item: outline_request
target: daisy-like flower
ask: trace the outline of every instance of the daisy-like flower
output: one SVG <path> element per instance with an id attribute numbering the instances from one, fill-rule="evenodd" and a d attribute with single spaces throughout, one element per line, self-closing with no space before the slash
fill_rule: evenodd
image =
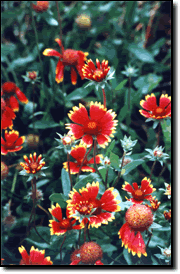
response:
<path id="1" fill-rule="evenodd" d="M 44 166 L 45 164 L 46 163 L 42 161 L 42 155 L 39 155 L 37 159 L 37 156 L 35 151 L 32 157 L 32 154 L 29 155 L 29 160 L 28 158 L 25 154 L 23 157 L 26 162 L 26 163 L 21 162 L 20 164 L 26 172 L 27 173 L 35 174 L 41 170 Z"/>
<path id="2" fill-rule="evenodd" d="M 153 222 L 153 216 L 152 212 L 149 208 L 144 205 L 134 204 L 127 211 L 125 215 L 126 222 L 121 228 L 118 233 L 122 241 L 122 247 L 124 244 L 125 248 L 128 248 L 128 252 L 130 252 L 131 251 L 133 256 L 137 254 L 138 257 L 141 257 L 141 255 L 147 256 L 144 240 L 143 239 L 141 233 L 149 228 Z"/>
<path id="3" fill-rule="evenodd" d="M 108 61 L 103 60 L 101 64 L 98 59 L 96 59 L 96 63 L 97 69 L 95 66 L 92 60 L 91 59 L 87 61 L 87 62 L 82 69 L 83 75 L 85 78 L 93 81 L 100 82 L 105 79 L 110 69 L 110 67 L 108 65 Z"/>
<path id="4" fill-rule="evenodd" d="M 16 116 L 13 110 L 9 107 L 7 105 L 4 99 L 2 97 L 1 100 L 1 132 L 3 128 L 4 129 L 8 128 L 12 129 L 13 123 L 13 121 L 11 120 L 15 119 Z"/>
<path id="5" fill-rule="evenodd" d="M 45 250 L 38 250 L 37 248 L 35 249 L 33 245 L 30 250 L 30 254 L 29 256 L 24 246 L 22 246 L 18 248 L 18 249 L 22 257 L 21 261 L 20 261 L 19 265 L 52 265 L 53 263 L 48 255 L 48 257 L 45 257 Z"/>
<path id="6" fill-rule="evenodd" d="M 70 153 L 70 155 L 77 161 L 73 162 L 69 162 L 69 167 L 71 175 L 72 174 L 76 174 L 79 172 L 81 164 L 83 160 L 86 153 L 86 146 L 82 144 L 81 144 L 74 147 L 73 147 Z M 82 167 L 81 170 L 85 172 L 95 172 L 95 169 L 87 165 L 95 163 L 94 162 L 94 158 L 92 158 L 89 160 L 85 159 Z M 101 155 L 97 155 L 96 158 L 96 164 L 102 163 L 101 162 Z M 64 162 L 63 165 L 64 169 L 68 172 L 68 162 Z"/>
<path id="7" fill-rule="evenodd" d="M 28 100 L 24 93 L 17 87 L 15 83 L 11 82 L 5 82 L 2 86 L 2 95 L 4 96 L 6 104 L 9 107 L 14 111 L 19 111 L 19 105 L 18 100 L 23 103 L 27 104 L 28 102 Z M 13 95 L 16 95 L 18 99 L 17 101 L 16 97 Z"/>
<path id="8" fill-rule="evenodd" d="M 102 224 L 106 224 L 114 219 L 114 212 L 120 211 L 120 206 L 118 205 L 121 201 L 115 200 L 118 194 L 113 187 L 106 190 L 99 201 L 97 197 L 99 190 L 99 182 L 93 182 L 92 184 L 88 183 L 85 188 L 79 189 L 80 194 L 74 189 L 70 192 L 69 196 L 71 199 L 67 201 L 68 205 L 66 206 L 69 211 L 69 216 L 79 220 L 82 225 L 84 225 L 89 222 L 89 226 L 98 228 Z"/>
<path id="9" fill-rule="evenodd" d="M 113 119 L 117 116 L 116 115 L 112 110 L 108 110 L 100 103 L 95 102 L 91 102 L 90 105 L 89 115 L 88 116 L 88 112 L 85 107 L 81 104 L 79 104 L 79 108 L 77 107 L 73 107 L 73 111 L 71 111 L 68 115 L 71 120 L 77 124 L 65 124 L 67 125 L 67 129 L 70 129 L 69 134 L 75 135 L 73 136 L 77 139 L 78 139 L 82 138 L 82 142 L 89 146 L 93 144 L 93 137 L 95 137 L 96 138 L 98 143 L 101 147 L 105 148 L 105 147 L 111 139 L 110 140 L 109 136 L 114 138 L 113 133 L 115 133 L 115 129 L 118 121 Z"/>
<path id="10" fill-rule="evenodd" d="M 14 152 L 19 151 L 23 148 L 22 144 L 23 144 L 25 140 L 25 136 L 19 137 L 19 132 L 14 130 L 8 132 L 6 129 L 5 133 L 4 138 L 5 136 L 5 141 L 1 136 L 1 153 L 2 155 L 6 155 L 9 152 Z"/>
<path id="11" fill-rule="evenodd" d="M 125 182 L 125 185 L 122 186 L 122 189 L 128 192 L 132 195 L 132 198 L 128 199 L 130 201 L 136 204 L 141 204 L 145 199 L 150 200 L 153 198 L 151 197 L 153 196 L 149 195 L 157 189 L 153 188 L 153 185 L 149 184 L 151 183 L 151 180 L 146 177 L 141 181 L 141 186 L 140 188 L 136 182 L 135 181 L 132 185 L 134 186 L 132 187 L 129 183 Z"/>
<path id="12" fill-rule="evenodd" d="M 37 1 L 37 2 L 36 6 L 35 4 L 32 4 L 33 9 L 38 13 L 41 13 L 46 11 L 49 7 L 49 1 Z"/>
<path id="13" fill-rule="evenodd" d="M 75 50 L 71 49 L 68 49 L 64 50 L 64 48 L 60 39 L 55 39 L 55 40 L 61 48 L 62 52 L 62 54 L 61 54 L 57 51 L 53 49 L 48 48 L 44 50 L 43 55 L 48 56 L 54 56 L 59 57 L 59 60 L 57 64 L 56 71 L 56 77 L 55 79 L 57 83 L 59 83 L 63 81 L 64 75 L 64 67 L 66 66 L 70 66 L 71 68 L 71 81 L 74 86 L 77 82 L 77 75 L 76 70 L 77 70 L 82 80 L 84 79 L 84 77 L 82 71 L 82 67 L 83 67 L 85 63 L 86 57 L 89 53 Z"/>
<path id="14" fill-rule="evenodd" d="M 80 229 L 84 227 L 85 226 L 81 224 L 79 225 L 73 225 L 75 224 L 77 220 L 71 217 L 70 217 L 68 208 L 66 211 L 66 214 L 67 218 L 63 218 L 62 216 L 62 212 L 61 208 L 57 202 L 56 204 L 56 208 L 53 204 L 51 209 L 50 207 L 49 209 L 50 213 L 59 221 L 51 220 L 49 220 L 50 224 L 48 225 L 51 227 L 50 230 L 50 234 L 53 235 L 62 235 L 68 231 L 74 229 Z"/>
<path id="15" fill-rule="evenodd" d="M 155 95 L 152 93 L 151 95 L 147 95 L 145 98 L 145 100 L 141 100 L 140 103 L 140 105 L 146 110 L 139 110 L 140 113 L 147 118 L 150 118 L 156 120 L 162 119 L 166 118 L 171 117 L 171 96 L 168 97 L 168 94 L 162 94 L 159 101 L 159 106 L 157 105 L 157 101 Z"/>

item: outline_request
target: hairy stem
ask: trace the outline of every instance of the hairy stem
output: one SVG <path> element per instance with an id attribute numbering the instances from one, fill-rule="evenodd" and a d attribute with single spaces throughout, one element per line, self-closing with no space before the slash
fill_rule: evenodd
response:
<path id="1" fill-rule="evenodd" d="M 72 179 L 70 171 L 70 156 L 68 152 L 67 151 L 67 156 L 68 170 L 69 177 L 71 184 L 71 191 L 72 189 Z"/>
<path id="2" fill-rule="evenodd" d="M 102 87 L 103 97 L 103 104 L 106 109 L 106 96 L 105 91 Z"/>
<path id="3" fill-rule="evenodd" d="M 153 234 L 153 233 L 148 231 L 149 238 L 147 244 L 146 245 L 146 249 L 148 246 L 150 241 Z M 153 231 L 152 228 L 151 231 Z"/>
<path id="4" fill-rule="evenodd" d="M 128 96 L 128 115 L 127 117 L 128 121 L 127 119 L 128 124 L 127 122 L 128 129 L 128 133 L 129 135 L 129 131 L 131 116 L 131 77 L 130 76 L 128 80 L 129 80 Z"/>
<path id="5" fill-rule="evenodd" d="M 109 167 L 107 167 L 106 171 L 105 184 L 105 189 L 107 189 L 107 185 L 108 175 Z"/>

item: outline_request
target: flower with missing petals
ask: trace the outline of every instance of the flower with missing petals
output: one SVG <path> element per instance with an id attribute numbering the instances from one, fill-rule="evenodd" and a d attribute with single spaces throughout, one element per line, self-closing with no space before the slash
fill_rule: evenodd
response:
<path id="1" fill-rule="evenodd" d="M 84 227 L 84 225 L 83 224 L 79 225 L 73 225 L 75 224 L 77 220 L 71 217 L 70 217 L 68 208 L 66 211 L 66 214 L 67 218 L 63 218 L 62 216 L 62 212 L 61 208 L 57 202 L 56 204 L 56 208 L 53 204 L 51 209 L 50 207 L 49 210 L 53 217 L 54 217 L 58 220 L 49 220 L 50 224 L 48 225 L 51 227 L 50 230 L 50 234 L 53 235 L 62 235 L 68 231 L 72 230 L 73 229 L 80 229 Z"/>
<path id="2" fill-rule="evenodd" d="M 71 81 L 74 86 L 77 82 L 77 75 L 76 70 L 77 70 L 82 80 L 84 79 L 83 73 L 82 72 L 82 68 L 86 59 L 86 57 L 88 54 L 86 51 L 84 54 L 84 52 L 71 49 L 68 49 L 64 50 L 64 48 L 60 39 L 55 39 L 55 40 L 61 48 L 62 54 L 61 54 L 57 51 L 53 49 L 48 48 L 44 50 L 43 55 L 48 56 L 54 56 L 59 57 L 59 60 L 57 64 L 56 71 L 56 77 L 55 79 L 57 83 L 59 83 L 63 81 L 64 77 L 64 70 L 65 66 L 70 66 L 71 68 Z"/>
<path id="3" fill-rule="evenodd" d="M 141 100 L 140 103 L 140 105 L 145 109 L 143 110 L 139 110 L 140 113 L 147 118 L 151 118 L 153 120 L 157 120 L 164 119 L 170 117 L 171 117 L 171 96 L 168 97 L 168 94 L 162 94 L 159 101 L 159 106 L 157 105 L 157 101 L 155 95 L 152 93 L 151 95 L 147 95 L 145 98 L 145 100 Z"/>
<path id="4" fill-rule="evenodd" d="M 115 200 L 118 194 L 113 187 L 106 190 L 100 199 L 96 199 L 99 191 L 99 182 L 93 182 L 92 184 L 88 183 L 85 188 L 79 189 L 79 193 L 74 189 L 69 193 L 70 200 L 67 201 L 67 208 L 69 211 L 69 216 L 79 220 L 80 223 L 84 225 L 88 223 L 89 228 L 90 226 L 98 228 L 102 224 L 106 224 L 114 219 L 114 212 L 120 211 L 120 206 L 118 205 L 121 201 Z"/>
<path id="5" fill-rule="evenodd" d="M 1 153 L 2 155 L 6 155 L 9 152 L 14 152 L 19 151 L 23 148 L 22 144 L 23 144 L 25 140 L 25 136 L 19 137 L 19 132 L 14 130 L 8 132 L 6 129 L 5 134 L 5 136 L 4 134 L 5 140 L 1 136 Z"/>
<path id="6" fill-rule="evenodd" d="M 34 248 L 34 246 L 32 246 L 30 250 L 30 254 L 29 256 L 24 246 L 22 246 L 18 248 L 20 253 L 22 257 L 21 261 L 20 261 L 19 265 L 52 265 L 53 263 L 48 255 L 48 257 L 45 257 L 45 250 L 39 250 Z"/>
<path id="7" fill-rule="evenodd" d="M 25 154 L 23 157 L 26 162 L 26 163 L 21 162 L 20 164 L 26 172 L 26 173 L 30 174 L 28 173 L 35 174 L 37 173 L 44 167 L 45 163 L 42 159 L 42 155 L 39 155 L 37 159 L 37 156 L 35 151 L 32 157 L 32 154 L 29 155 L 29 160 L 28 158 Z"/>
<path id="8" fill-rule="evenodd" d="M 136 253 L 138 257 L 141 257 L 141 255 L 147 256 L 146 249 L 146 247 L 143 239 L 141 233 L 149 228 L 153 222 L 153 216 L 152 212 L 149 208 L 144 205 L 137 204 L 133 204 L 127 211 L 125 215 L 126 222 L 121 228 L 118 233 L 122 241 L 122 247 L 124 244 L 125 248 L 128 248 L 128 252 L 130 252 L 131 250 L 133 257 Z"/>
<path id="9" fill-rule="evenodd" d="M 5 82 L 2 86 L 2 95 L 4 96 L 4 100 L 5 100 L 7 106 L 10 107 L 14 112 L 19 111 L 19 105 L 18 100 L 23 103 L 26 104 L 28 103 L 28 100 L 24 93 L 17 87 L 15 83 L 11 82 Z M 16 97 L 13 95 L 16 95 L 18 99 L 17 101 Z"/>
<path id="10" fill-rule="evenodd" d="M 81 167 L 81 170 L 85 172 L 95 172 L 95 170 L 94 168 L 89 166 L 89 164 L 93 164 L 94 162 L 94 158 L 89 159 L 91 160 L 89 160 L 86 158 L 83 163 L 83 164 L 82 168 L 81 165 L 81 164 L 83 160 L 86 153 L 86 146 L 82 144 L 81 144 L 74 147 L 73 147 L 70 153 L 70 154 L 75 160 L 74 162 L 70 161 L 69 164 L 70 173 L 72 174 L 76 174 L 79 172 L 80 168 Z M 96 159 L 96 164 L 97 164 L 101 163 L 101 159 L 100 156 L 102 155 L 98 155 L 95 157 Z M 64 168 L 67 172 L 68 170 L 68 162 L 64 162 L 63 165 Z"/>
<path id="11" fill-rule="evenodd" d="M 116 126 L 118 121 L 113 119 L 117 116 L 116 115 L 112 110 L 108 110 L 100 103 L 94 102 L 96 103 L 92 102 L 90 104 L 89 114 L 85 107 L 81 104 L 79 104 L 79 108 L 77 107 L 73 107 L 73 111 L 72 111 L 68 114 L 69 118 L 76 124 L 66 124 L 68 129 L 70 129 L 69 134 L 71 134 L 77 139 L 78 139 L 82 138 L 82 142 L 89 146 L 93 144 L 93 138 L 97 138 L 97 142 L 101 147 L 105 148 L 105 147 L 111 139 L 108 137 L 114 137 L 113 133 L 115 133 Z"/>
<path id="12" fill-rule="evenodd" d="M 129 183 L 125 182 L 125 185 L 122 186 L 122 189 L 128 192 L 132 195 L 132 198 L 128 199 L 129 200 L 134 203 L 139 204 L 140 204 L 145 200 L 143 199 L 151 200 L 153 196 L 149 195 L 157 189 L 153 188 L 153 185 L 149 184 L 151 183 L 151 180 L 146 177 L 141 181 L 141 188 L 135 181 L 132 185 L 134 186 L 132 187 Z"/>

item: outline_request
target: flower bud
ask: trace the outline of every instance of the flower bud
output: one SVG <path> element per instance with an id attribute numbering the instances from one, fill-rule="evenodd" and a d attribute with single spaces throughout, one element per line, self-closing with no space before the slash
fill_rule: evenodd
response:
<path id="1" fill-rule="evenodd" d="M 78 16 L 77 17 L 75 21 L 79 27 L 83 29 L 87 29 L 91 27 L 91 19 L 89 15 L 85 14 L 82 14 Z"/>

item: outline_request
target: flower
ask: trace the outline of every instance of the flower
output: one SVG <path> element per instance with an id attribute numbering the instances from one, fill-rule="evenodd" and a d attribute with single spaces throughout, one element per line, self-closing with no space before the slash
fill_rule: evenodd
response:
<path id="1" fill-rule="evenodd" d="M 50 230 L 50 234 L 53 235 L 62 235 L 68 231 L 74 229 L 80 229 L 84 227 L 84 225 L 78 225 L 72 226 L 76 223 L 76 219 L 74 219 L 69 215 L 69 211 L 67 208 L 66 213 L 67 218 L 62 218 L 62 212 L 61 208 L 57 202 L 56 204 L 56 208 L 53 204 L 51 209 L 50 207 L 49 209 L 50 213 L 59 221 L 51 220 L 49 220 L 50 224 L 48 225 L 51 227 Z"/>
<path id="2" fill-rule="evenodd" d="M 152 199 L 151 193 L 157 189 L 153 188 L 153 185 L 150 185 L 151 181 L 149 178 L 148 180 L 146 176 L 141 182 L 141 186 L 140 188 L 136 182 L 135 181 L 132 185 L 134 186 L 132 187 L 129 183 L 125 182 L 125 185 L 122 186 L 122 189 L 132 194 L 132 198 L 128 199 L 129 200 L 134 203 L 137 204 L 141 204 L 144 200 L 145 199 L 150 200 Z"/>
<path id="3" fill-rule="evenodd" d="M 83 29 L 87 29 L 91 27 L 91 17 L 89 15 L 85 14 L 82 14 L 78 15 L 75 21 L 79 27 Z"/>
<path id="4" fill-rule="evenodd" d="M 46 11 L 49 7 L 49 1 L 37 1 L 37 2 L 36 6 L 35 4 L 32 4 L 33 9 L 38 13 L 41 13 Z"/>
<path id="5" fill-rule="evenodd" d="M 3 128 L 4 129 L 8 128 L 12 129 L 13 123 L 13 121 L 11 120 L 15 119 L 16 116 L 13 110 L 9 107 L 7 105 L 4 99 L 2 97 L 1 100 L 1 132 Z"/>
<path id="6" fill-rule="evenodd" d="M 34 246 L 32 246 L 30 250 L 30 254 L 29 256 L 24 246 L 22 246 L 18 248 L 18 249 L 22 257 L 21 261 L 20 261 L 19 265 L 52 265 L 53 263 L 50 258 L 49 256 L 45 258 L 45 250 L 39 250 L 34 248 Z"/>
<path id="7" fill-rule="evenodd" d="M 71 120 L 75 123 L 78 123 L 76 124 L 66 124 L 68 129 L 70 129 L 69 134 L 73 134 L 76 139 L 80 139 L 82 136 L 82 142 L 86 144 L 87 145 L 92 145 L 93 143 L 93 137 L 95 137 L 96 138 L 99 145 L 104 148 L 108 143 L 111 139 L 108 137 L 114 137 L 113 134 L 115 131 L 116 126 L 118 121 L 113 119 L 117 116 L 116 115 L 114 111 L 113 113 L 112 110 L 108 110 L 100 103 L 94 102 L 96 103 L 92 102 L 90 104 L 89 117 L 87 111 L 85 107 L 81 104 L 79 104 L 79 108 L 77 107 L 73 107 L 73 111 L 71 111 L 68 115 Z"/>
<path id="8" fill-rule="evenodd" d="M 92 60 L 91 59 L 87 61 L 87 62 L 82 69 L 83 75 L 85 78 L 93 81 L 100 82 L 105 79 L 110 69 L 110 67 L 108 65 L 108 61 L 103 60 L 101 64 L 98 59 L 96 59 L 96 63 L 97 69 L 95 66 Z"/>
<path id="9" fill-rule="evenodd" d="M 62 52 L 62 54 L 61 54 L 55 50 L 48 48 L 44 50 L 43 55 L 48 56 L 54 56 L 59 57 L 59 60 L 57 64 L 56 71 L 56 77 L 55 79 L 57 83 L 59 83 L 63 81 L 64 73 L 64 67 L 66 66 L 70 66 L 71 68 L 71 81 L 74 86 L 77 82 L 77 74 L 75 68 L 76 68 L 82 80 L 84 79 L 84 77 L 82 72 L 82 68 L 84 65 L 84 61 L 86 60 L 86 56 L 89 54 L 86 52 L 84 54 L 84 52 L 71 49 L 68 49 L 64 50 L 64 48 L 60 39 L 55 39 L 55 40 L 61 48 Z"/>
<path id="10" fill-rule="evenodd" d="M 76 265 L 80 262 L 82 262 L 83 264 L 87 264 L 94 265 L 92 264 L 99 265 L 103 265 L 103 263 L 101 261 L 103 254 L 101 247 L 96 243 L 92 241 L 90 242 L 86 242 L 78 249 L 73 252 L 71 256 L 71 261 L 72 261 L 71 265 Z"/>
<path id="11" fill-rule="evenodd" d="M 166 192 L 163 194 L 166 195 L 168 196 L 168 199 L 172 198 L 171 197 L 171 185 L 166 183 L 164 183 L 166 188 Z"/>
<path id="12" fill-rule="evenodd" d="M 73 162 L 69 162 L 69 167 L 71 175 L 72 174 L 76 174 L 79 172 L 80 168 L 81 167 L 81 170 L 85 172 L 95 172 L 95 169 L 87 165 L 92 164 L 94 163 L 94 158 L 92 158 L 89 160 L 87 160 L 87 158 L 84 160 L 82 168 L 81 165 L 81 164 L 85 156 L 86 152 L 86 146 L 82 144 L 81 144 L 72 148 L 70 155 L 77 161 Z M 102 155 L 97 155 L 96 158 L 96 164 L 97 164 L 101 163 L 101 159 L 100 156 Z M 63 165 L 64 168 L 67 172 L 68 170 L 68 162 L 64 162 Z"/>
<path id="13" fill-rule="evenodd" d="M 150 206 L 146 204 L 147 207 L 151 208 L 152 211 L 153 209 L 154 213 L 159 207 L 161 203 L 160 201 L 159 203 L 157 199 L 155 199 L 155 196 L 151 198 L 150 201 L 151 206 Z"/>
<path id="14" fill-rule="evenodd" d="M 32 154 L 29 155 L 29 160 L 28 158 L 25 154 L 23 157 L 26 162 L 26 163 L 21 162 L 20 164 L 26 172 L 26 173 L 30 174 L 28 173 L 36 174 L 38 172 L 44 167 L 45 163 L 42 159 L 42 155 L 39 155 L 37 159 L 37 156 L 35 151 L 32 157 Z"/>
<path id="15" fill-rule="evenodd" d="M 148 153 L 149 151 L 149 155 L 144 156 L 149 159 L 151 161 L 159 161 L 162 166 L 163 166 L 163 162 L 165 162 L 165 160 L 169 158 L 169 155 L 168 154 L 163 152 L 164 148 L 162 146 L 158 147 L 158 145 L 154 150 L 150 149 L 145 149 Z"/>
<path id="16" fill-rule="evenodd" d="M 5 130 L 5 136 L 4 134 L 5 140 L 1 137 L 1 153 L 2 155 L 6 155 L 9 152 L 14 152 L 19 151 L 23 148 L 22 144 L 23 144 L 25 140 L 25 136 L 19 137 L 19 132 L 14 130 L 7 132 L 9 131 Z"/>
<path id="17" fill-rule="evenodd" d="M 32 71 L 30 72 L 26 72 L 26 75 L 22 75 L 22 79 L 23 78 L 25 82 L 31 82 L 33 84 L 37 83 L 35 82 L 40 82 L 40 78 L 42 77 L 38 77 L 38 72 L 36 71 Z"/>
<path id="18" fill-rule="evenodd" d="M 21 90 L 17 87 L 15 83 L 11 82 L 5 82 L 2 86 L 2 95 L 4 95 L 6 104 L 9 107 L 14 111 L 19 111 L 19 104 L 15 96 L 13 95 L 16 95 L 19 101 L 26 104 L 28 103 L 28 99 L 27 98 Z"/>
<path id="19" fill-rule="evenodd" d="M 149 227 L 153 222 L 153 216 L 152 212 L 149 208 L 144 205 L 137 204 L 133 204 L 135 205 L 130 206 L 125 215 L 126 222 L 121 228 L 118 233 L 122 241 L 122 247 L 124 244 L 125 248 L 128 248 L 128 252 L 130 252 L 131 250 L 133 257 L 136 253 L 138 257 L 141 257 L 141 254 L 145 255 L 143 256 L 147 256 L 145 245 L 144 241 L 142 237 L 141 232 L 148 229 Z"/>
<path id="20" fill-rule="evenodd" d="M 3 162 L 1 160 L 1 179 L 3 180 L 8 176 L 9 170 L 8 166 Z"/>
<path id="21" fill-rule="evenodd" d="M 29 147 L 34 149 L 37 148 L 40 142 L 40 140 L 39 135 L 32 134 L 28 134 L 26 138 L 26 142 Z"/>
<path id="22" fill-rule="evenodd" d="M 130 135 L 128 139 L 126 135 L 125 135 L 123 140 L 120 140 L 121 142 L 122 147 L 124 151 L 126 154 L 126 155 L 130 155 L 132 152 L 133 147 L 136 145 L 137 141 L 137 140 L 132 141 L 131 138 L 131 137 Z"/>
<path id="23" fill-rule="evenodd" d="M 113 187 L 106 190 L 102 196 L 100 200 L 96 198 L 98 194 L 99 190 L 99 182 L 93 182 L 92 185 L 89 182 L 86 186 L 86 188 L 79 189 L 80 194 L 74 189 L 70 192 L 69 196 L 71 199 L 67 201 L 67 208 L 69 211 L 69 216 L 79 220 L 81 224 L 86 225 L 84 224 L 89 223 L 89 228 L 90 226 L 98 228 L 102 224 L 106 224 L 114 219 L 114 212 L 120 211 L 120 206 L 118 205 L 121 201 L 115 200 L 118 194 Z"/>
<path id="24" fill-rule="evenodd" d="M 32 200 L 36 199 L 36 203 L 38 201 L 44 200 L 43 197 L 43 192 L 41 190 L 37 189 L 36 188 L 36 192 L 32 191 L 28 192 L 27 196 L 25 196 L 25 199 L 27 199 L 29 203 L 30 200 Z"/>
<path id="25" fill-rule="evenodd" d="M 161 252 L 161 254 L 154 254 L 158 259 L 162 259 L 166 261 L 165 262 L 169 264 L 169 263 L 171 259 L 171 244 L 168 248 L 164 248 L 164 249 L 159 246 L 157 247 L 160 248 Z"/>
<path id="26" fill-rule="evenodd" d="M 133 77 L 137 76 L 137 71 L 138 73 L 139 69 L 135 69 L 135 67 L 134 67 L 129 64 L 127 67 L 125 64 L 125 71 L 120 72 L 128 77 Z"/>
<path id="27" fill-rule="evenodd" d="M 146 110 L 139 110 L 140 113 L 147 118 L 150 118 L 154 120 L 157 120 L 166 118 L 171 117 L 171 96 L 168 97 L 168 94 L 162 94 L 159 101 L 159 106 L 157 106 L 156 98 L 154 94 L 152 93 L 151 95 L 147 95 L 145 98 L 145 100 L 141 100 L 140 103 L 140 105 Z"/>
<path id="28" fill-rule="evenodd" d="M 169 211 L 165 211 L 163 212 L 165 219 L 169 221 L 170 219 L 171 221 L 171 208 Z"/>

